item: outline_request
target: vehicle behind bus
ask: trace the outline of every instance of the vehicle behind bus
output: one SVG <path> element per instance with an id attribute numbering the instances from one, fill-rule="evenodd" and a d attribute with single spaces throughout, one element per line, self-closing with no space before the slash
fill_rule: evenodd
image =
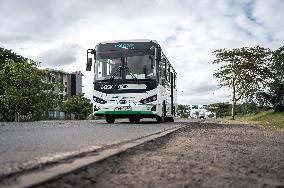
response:
<path id="1" fill-rule="evenodd" d="M 162 51 L 159 44 L 155 41 L 149 40 L 134 40 L 130 41 L 119 41 L 105 42 L 97 44 L 95 49 L 88 49 L 87 54 L 87 66 L 86 70 L 90 71 L 94 60 L 94 91 L 93 95 L 94 105 L 94 116 L 105 116 L 107 123 L 114 123 L 116 118 L 129 118 L 130 123 L 138 123 L 143 118 L 155 118 L 158 122 L 173 121 L 176 114 L 177 100 L 176 84 L 177 74 Z"/>

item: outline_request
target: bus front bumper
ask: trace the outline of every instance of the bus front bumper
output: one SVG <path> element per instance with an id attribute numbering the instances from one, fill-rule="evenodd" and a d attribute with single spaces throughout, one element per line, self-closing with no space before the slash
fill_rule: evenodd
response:
<path id="1" fill-rule="evenodd" d="M 148 111 L 97 111 L 93 114 L 96 116 L 111 116 L 117 118 L 127 118 L 132 117 L 149 118 L 155 118 L 157 117 L 157 113 L 156 112 Z"/>

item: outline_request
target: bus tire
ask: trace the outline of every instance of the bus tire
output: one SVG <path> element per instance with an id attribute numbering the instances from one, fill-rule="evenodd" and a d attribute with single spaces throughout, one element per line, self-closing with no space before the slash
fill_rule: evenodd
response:
<path id="1" fill-rule="evenodd" d="M 163 101 L 162 114 L 162 116 L 158 116 L 156 119 L 158 123 L 162 123 L 166 122 L 166 106 L 165 101 Z"/>
<path id="2" fill-rule="evenodd" d="M 114 123 L 115 122 L 115 118 L 110 116 L 106 116 L 106 122 L 110 124 Z"/>
<path id="3" fill-rule="evenodd" d="M 172 117 L 166 117 L 166 122 L 174 122 L 174 118 Z"/>
<path id="4" fill-rule="evenodd" d="M 165 121 L 165 117 L 164 116 L 160 117 L 160 116 L 156 118 L 157 122 L 160 123 L 164 123 Z"/>

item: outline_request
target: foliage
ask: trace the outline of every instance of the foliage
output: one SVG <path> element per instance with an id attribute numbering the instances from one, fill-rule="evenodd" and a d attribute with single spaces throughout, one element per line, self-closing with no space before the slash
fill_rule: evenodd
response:
<path id="1" fill-rule="evenodd" d="M 259 92 L 258 93 L 258 98 L 261 102 L 262 99 L 274 106 L 275 111 L 284 111 L 284 46 L 280 47 L 280 48 L 273 52 L 273 56 L 271 65 L 270 66 L 270 76 L 268 82 L 269 82 L 267 91 Z"/>
<path id="2" fill-rule="evenodd" d="M 243 115 L 245 114 L 258 113 L 260 109 L 256 103 L 254 102 L 244 102 L 244 103 L 237 105 L 236 110 L 237 114 L 241 114 Z"/>
<path id="3" fill-rule="evenodd" d="M 236 121 L 243 123 L 251 124 L 257 126 L 274 129 L 280 130 L 284 131 L 284 112 L 276 112 L 273 110 L 269 110 L 267 111 L 261 111 L 258 113 L 249 114 L 243 115 L 237 115 L 236 117 Z"/>
<path id="4" fill-rule="evenodd" d="M 28 60 L 28 58 L 26 58 L 13 52 L 11 51 L 13 50 L 10 50 L 0 47 L 0 70 L 4 65 L 6 60 L 11 59 L 15 62 L 18 63 L 26 63 Z"/>
<path id="5" fill-rule="evenodd" d="M 212 118 L 216 116 L 212 113 L 208 115 L 208 118 Z"/>
<path id="6" fill-rule="evenodd" d="M 11 59 L 6 59 L 2 65 L 1 63 L 0 74 L 0 83 L 1 87 L 0 92 L 0 112 L 4 121 L 20 121 L 20 117 L 24 115 L 33 117 L 36 116 L 41 116 L 46 111 L 56 105 L 58 97 L 57 95 L 53 93 L 52 89 L 55 85 L 54 83 L 50 83 L 45 79 L 49 73 L 45 70 L 39 70 L 36 63 L 32 61 L 29 61 L 26 59 L 16 55 L 15 61 Z"/>
<path id="7" fill-rule="evenodd" d="M 259 46 L 255 47 L 247 47 L 232 49 L 221 49 L 213 52 L 217 59 L 213 60 L 213 64 L 220 64 L 219 69 L 215 72 L 214 76 L 218 79 L 220 87 L 228 87 L 232 89 L 232 119 L 234 119 L 236 106 L 238 100 L 243 99 L 243 100 L 247 99 L 249 100 L 255 97 L 255 93 L 260 90 L 265 88 L 266 79 L 269 73 L 268 65 L 270 61 L 271 55 L 270 49 L 263 48 Z"/>
<path id="8" fill-rule="evenodd" d="M 62 103 L 61 108 L 62 110 L 67 112 L 70 113 L 75 114 L 75 119 L 85 119 L 91 114 L 93 110 L 92 109 L 92 105 L 91 100 L 86 98 L 82 95 L 78 95 L 76 96 L 72 96 Z"/>
<path id="9" fill-rule="evenodd" d="M 187 118 L 191 115 L 189 113 L 190 109 L 190 106 L 188 105 L 178 105 L 177 110 L 177 116 L 178 116 L 182 118 Z"/>
<path id="10" fill-rule="evenodd" d="M 231 104 L 227 103 L 213 103 L 215 104 L 210 104 L 208 108 L 209 111 L 214 112 L 216 113 L 216 117 L 220 117 L 229 116 L 230 114 Z"/>
<path id="11" fill-rule="evenodd" d="M 199 111 L 195 111 L 193 114 L 195 115 L 192 117 L 199 117 L 199 113 L 200 115 Z"/>
<path id="12" fill-rule="evenodd" d="M 14 113 L 13 109 L 10 109 L 6 107 L 10 105 L 5 105 L 4 102 L 5 99 L 4 98 L 5 90 L 4 85 L 3 85 L 5 81 L 1 79 L 0 80 L 0 122 L 1 120 L 8 121 L 13 121 L 14 119 Z M 0 70 L 2 73 L 3 74 L 3 66 L 5 65 L 5 61 L 9 60 L 10 59 L 14 60 L 17 63 L 25 63 L 29 60 L 15 53 L 10 50 L 0 47 Z M 5 75 L 1 75 L 3 76 Z"/>

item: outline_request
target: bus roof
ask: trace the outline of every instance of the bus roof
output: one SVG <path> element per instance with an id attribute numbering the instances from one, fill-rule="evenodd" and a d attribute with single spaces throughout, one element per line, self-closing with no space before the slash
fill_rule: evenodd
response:
<path id="1" fill-rule="evenodd" d="M 145 39 L 134 39 L 130 40 L 121 40 L 107 41 L 101 42 L 97 44 L 103 44 L 114 43 L 129 42 L 152 42 L 157 44 L 159 43 L 155 40 Z"/>

